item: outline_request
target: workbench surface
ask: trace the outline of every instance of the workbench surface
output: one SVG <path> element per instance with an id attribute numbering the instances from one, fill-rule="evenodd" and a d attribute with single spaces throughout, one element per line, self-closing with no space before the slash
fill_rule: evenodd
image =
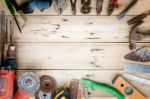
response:
<path id="1" fill-rule="evenodd" d="M 139 0 L 137 4 L 131 9 L 125 18 L 121 20 L 117 20 L 116 15 L 121 11 L 128 5 L 131 0 L 119 0 L 119 8 L 117 8 L 111 16 L 107 16 L 106 11 L 108 4 L 108 0 L 104 0 L 104 4 L 102 14 L 103 15 L 97 16 L 95 10 L 96 0 L 92 0 L 92 12 L 88 15 L 84 15 L 80 13 L 80 6 L 81 8 L 80 0 L 78 0 L 77 9 L 77 16 L 72 16 L 70 5 L 70 0 L 68 0 L 68 9 L 63 16 L 57 16 L 53 6 L 42 13 L 36 9 L 33 14 L 27 16 L 27 21 L 25 26 L 23 29 L 23 33 L 20 33 L 15 25 L 15 31 L 14 40 L 17 46 L 17 55 L 18 71 L 18 75 L 24 72 L 31 71 L 36 73 L 40 76 L 45 74 L 53 76 L 57 81 L 59 87 L 66 83 L 69 83 L 71 79 L 76 79 L 87 78 L 104 83 L 110 84 L 115 76 L 123 73 L 124 64 L 125 60 L 123 59 L 124 55 L 130 52 L 129 45 L 129 33 L 131 26 L 127 26 L 127 21 L 137 15 L 150 9 L 150 0 Z M 117 99 L 109 93 L 97 90 L 88 90 L 91 92 L 90 96 L 94 98 L 90 99 Z M 136 88 L 142 92 L 145 96 L 150 97 L 150 86 L 141 85 L 135 82 L 131 82 Z M 139 29 L 145 31 L 150 31 L 150 17 L 145 18 L 145 23 L 140 26 Z M 6 5 L 4 0 L 0 0 L 0 10 L 4 10 L 7 15 L 7 18 L 12 18 Z M 137 43 L 137 48 L 150 45 L 150 41 L 148 36 L 141 41 Z M 21 17 L 17 14 L 18 20 Z M 150 65 L 150 62 L 144 64 Z"/>

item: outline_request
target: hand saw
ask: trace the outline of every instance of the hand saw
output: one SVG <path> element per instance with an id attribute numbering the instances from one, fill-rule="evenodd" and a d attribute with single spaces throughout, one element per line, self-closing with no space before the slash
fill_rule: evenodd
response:
<path id="1" fill-rule="evenodd" d="M 136 76 L 128 73 L 124 73 L 123 76 L 128 79 L 134 81 L 138 82 L 142 84 L 150 86 L 150 80 L 149 79 L 145 79 L 141 77 Z"/>
<path id="2" fill-rule="evenodd" d="M 124 68 L 124 72 L 129 73 L 135 72 L 139 72 L 147 74 L 150 74 L 150 66 L 146 65 L 136 64 L 126 63 Z"/>
<path id="3" fill-rule="evenodd" d="M 135 75 L 137 73 L 142 73 L 143 76 L 143 74 L 150 75 L 150 66 L 146 65 L 135 64 L 127 63 L 126 62 L 124 69 L 124 77 L 128 78 L 129 80 L 133 80 L 146 85 L 150 85 L 150 80 L 148 79 L 143 78 Z"/>

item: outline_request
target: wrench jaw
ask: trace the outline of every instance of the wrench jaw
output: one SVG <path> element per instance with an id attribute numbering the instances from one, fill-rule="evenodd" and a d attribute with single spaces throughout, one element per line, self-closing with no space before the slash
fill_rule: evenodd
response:
<path id="1" fill-rule="evenodd" d="M 81 0 L 81 4 L 84 6 L 82 6 L 80 12 L 81 10 L 81 13 L 85 14 L 89 14 L 91 11 L 91 6 L 90 8 L 91 2 L 91 0 L 86 0 L 88 1 L 84 0 Z"/>

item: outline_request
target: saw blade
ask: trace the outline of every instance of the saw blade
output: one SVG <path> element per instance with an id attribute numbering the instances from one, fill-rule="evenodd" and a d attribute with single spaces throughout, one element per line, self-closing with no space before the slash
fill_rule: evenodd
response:
<path id="1" fill-rule="evenodd" d="M 134 81 L 136 81 L 142 84 L 150 86 L 150 80 L 139 77 L 128 73 L 124 73 L 123 76 L 128 79 Z"/>
<path id="2" fill-rule="evenodd" d="M 31 94 L 29 93 L 34 93 L 39 89 L 40 85 L 40 81 L 39 77 L 35 74 L 31 72 L 27 72 L 23 73 L 19 78 L 18 81 L 18 85 L 19 89 L 23 90 L 25 92 Z"/>
<path id="3" fill-rule="evenodd" d="M 139 72 L 146 74 L 150 74 L 150 66 L 146 65 L 137 64 L 127 63 L 125 65 L 124 72 L 128 73 Z"/>

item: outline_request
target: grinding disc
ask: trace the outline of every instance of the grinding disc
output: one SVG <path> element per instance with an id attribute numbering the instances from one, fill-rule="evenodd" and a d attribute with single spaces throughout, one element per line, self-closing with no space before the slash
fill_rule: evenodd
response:
<path id="1" fill-rule="evenodd" d="M 22 90 L 27 93 L 32 94 L 34 93 L 38 90 L 40 86 L 40 82 L 39 77 L 34 74 L 35 73 L 29 72 L 27 72 L 23 74 L 19 77 L 18 82 L 18 86 L 20 90 Z"/>
<path id="2" fill-rule="evenodd" d="M 45 93 L 41 91 L 38 91 L 36 94 L 36 99 L 51 99 L 51 93 Z"/>
<path id="3" fill-rule="evenodd" d="M 57 83 L 56 85 L 56 81 L 53 77 L 46 75 L 45 75 L 40 78 L 41 83 L 40 86 L 40 90 L 44 92 L 45 93 L 50 93 L 56 89 Z"/>

